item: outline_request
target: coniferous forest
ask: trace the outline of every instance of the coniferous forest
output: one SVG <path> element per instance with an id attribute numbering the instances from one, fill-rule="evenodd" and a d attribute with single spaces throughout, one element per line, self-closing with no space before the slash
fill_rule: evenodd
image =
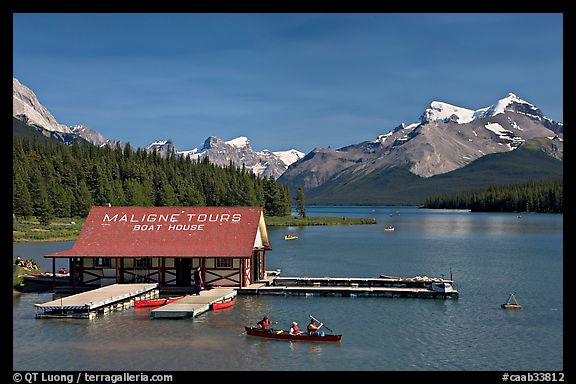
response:
<path id="1" fill-rule="evenodd" d="M 199 161 L 173 155 L 164 159 L 156 152 L 148 153 L 141 149 L 134 150 L 129 144 L 112 148 L 108 146 L 98 147 L 91 145 L 66 145 L 55 142 L 35 140 L 23 137 L 13 139 L 13 214 L 17 217 L 37 217 L 41 223 L 48 224 L 54 217 L 86 217 L 92 206 L 112 205 L 117 206 L 262 206 L 267 216 L 280 216 L 291 215 L 291 200 L 288 188 L 276 182 L 274 178 L 259 177 L 244 168 L 231 164 L 223 168 L 210 163 L 207 157 Z"/>
<path id="2" fill-rule="evenodd" d="M 551 213 L 563 213 L 563 180 L 555 181 L 543 181 L 501 186 L 493 186 L 479 191 L 465 192 L 456 194 L 433 197 L 426 200 L 422 207 L 427 208 L 456 209 L 470 209 L 471 211 L 494 212 L 528 212 Z"/>

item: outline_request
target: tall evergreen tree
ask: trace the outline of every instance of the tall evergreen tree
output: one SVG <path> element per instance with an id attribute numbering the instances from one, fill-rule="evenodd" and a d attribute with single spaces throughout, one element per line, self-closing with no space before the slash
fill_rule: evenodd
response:
<path id="1" fill-rule="evenodd" d="M 13 182 L 13 213 L 18 216 L 21 216 L 25 218 L 32 216 L 33 212 L 33 202 L 27 184 L 23 180 L 21 174 L 15 174 Z"/>
<path id="2" fill-rule="evenodd" d="M 304 192 L 302 188 L 298 187 L 296 192 L 297 194 L 296 198 L 296 202 L 298 213 L 300 217 L 306 217 L 306 212 L 305 203 Z"/>

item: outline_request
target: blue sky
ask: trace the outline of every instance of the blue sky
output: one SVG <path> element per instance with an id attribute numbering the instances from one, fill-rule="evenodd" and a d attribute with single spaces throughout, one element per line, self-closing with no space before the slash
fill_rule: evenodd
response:
<path id="1" fill-rule="evenodd" d="M 158 139 L 173 139 L 179 151 L 199 147 L 208 136 L 216 136 L 226 140 L 247 135 L 255 150 L 283 150 L 294 148 L 307 153 L 317 146 L 337 148 L 373 139 L 403 122 L 416 122 L 432 101 L 442 101 L 471 109 L 490 106 L 511 92 L 538 106 L 548 118 L 563 122 L 563 15 L 559 13 L 419 13 L 214 13 L 56 14 L 15 13 L 13 17 L 13 76 L 34 91 L 43 105 L 64 125 L 84 124 L 108 137 L 142 147 Z"/>

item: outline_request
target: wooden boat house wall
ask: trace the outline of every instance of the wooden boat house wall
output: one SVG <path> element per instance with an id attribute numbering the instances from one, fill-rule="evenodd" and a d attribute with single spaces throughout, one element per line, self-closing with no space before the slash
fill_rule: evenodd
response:
<path id="1" fill-rule="evenodd" d="M 162 287 L 192 287 L 194 283 L 193 272 L 199 267 L 205 287 L 244 287 L 265 278 L 266 264 L 266 251 L 272 249 L 269 241 L 262 208 L 258 207 L 143 207 L 95 206 L 91 210 L 72 249 L 44 256 L 53 259 L 52 265 L 55 270 L 55 259 L 67 258 L 73 286 L 102 286 L 115 283 L 130 283 L 157 282 Z"/>

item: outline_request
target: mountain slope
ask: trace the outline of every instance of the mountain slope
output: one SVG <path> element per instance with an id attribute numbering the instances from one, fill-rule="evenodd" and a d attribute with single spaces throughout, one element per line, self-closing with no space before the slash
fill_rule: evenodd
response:
<path id="1" fill-rule="evenodd" d="M 43 142 L 52 141 L 69 144 L 77 143 L 80 144 L 84 144 L 88 142 L 82 138 L 77 136 L 72 133 L 68 133 L 56 131 L 47 131 L 41 127 L 34 125 L 29 125 L 25 123 L 17 118 L 13 117 L 13 139 L 18 138 L 25 137 L 31 140 Z"/>
<path id="2" fill-rule="evenodd" d="M 563 175 L 563 162 L 544 153 L 536 142 L 530 141 L 515 151 L 491 154 L 478 159 L 464 167 L 447 173 L 427 178 L 423 178 L 413 174 L 405 167 L 380 168 L 365 176 L 359 177 L 349 170 L 328 181 L 323 185 L 306 193 L 306 202 L 310 204 L 331 205 L 346 205 L 350 204 L 371 205 L 389 204 L 394 205 L 421 205 L 427 197 L 463 191 L 471 191 L 493 185 L 504 185 L 534 180 L 561 179 Z"/>
<path id="3" fill-rule="evenodd" d="M 201 148 L 184 151 L 177 151 L 175 146 L 172 141 L 157 141 L 148 146 L 147 150 L 154 148 L 160 153 L 165 154 L 170 153 L 174 153 L 181 156 L 189 156 L 196 159 L 207 157 L 211 163 L 221 166 L 228 166 L 230 162 L 240 167 L 244 166 L 248 170 L 259 176 L 278 178 L 285 172 L 289 165 L 303 157 L 304 153 L 294 149 L 274 152 L 268 150 L 258 151 L 253 151 L 249 138 L 242 136 L 228 141 L 212 136 L 205 140 Z"/>
<path id="4" fill-rule="evenodd" d="M 292 188 L 303 187 L 308 197 L 320 201 L 330 201 L 335 198 L 332 194 L 337 183 L 351 184 L 350 190 L 356 190 L 356 194 L 350 194 L 348 203 L 353 204 L 370 198 L 360 197 L 368 192 L 363 189 L 373 184 L 378 177 L 383 177 L 394 167 L 405 176 L 400 179 L 415 180 L 407 184 L 421 184 L 419 178 L 429 178 L 461 169 L 490 154 L 513 152 L 529 141 L 557 160 L 563 160 L 563 124 L 547 118 L 537 107 L 512 93 L 489 107 L 473 110 L 435 101 L 421 114 L 419 122 L 401 125 L 371 141 L 367 141 L 336 150 L 317 148 L 302 159 L 292 164 L 278 180 Z M 392 200 L 378 200 L 378 204 L 390 204 L 402 199 L 396 196 L 386 195 Z M 413 178 L 403 172 L 407 172 L 418 178 Z"/>
<path id="5" fill-rule="evenodd" d="M 303 157 L 304 153 L 294 149 L 283 151 L 254 151 L 247 137 L 239 137 L 226 142 L 216 137 L 209 137 L 204 143 L 200 150 L 178 151 L 175 144 L 172 140 L 157 140 L 143 148 L 147 152 L 152 153 L 153 151 L 165 158 L 172 154 L 179 156 L 189 156 L 196 158 L 208 157 L 212 163 L 221 166 L 228 166 L 231 162 L 240 167 L 244 166 L 255 174 L 266 177 L 271 176 L 276 179 L 294 162 Z M 86 141 L 98 146 L 109 146 L 113 147 L 118 144 L 123 147 L 125 143 L 107 138 L 99 132 L 81 124 L 70 126 L 58 123 L 52 114 L 41 104 L 33 91 L 13 77 L 13 118 L 36 129 L 36 132 L 67 144 Z"/>

